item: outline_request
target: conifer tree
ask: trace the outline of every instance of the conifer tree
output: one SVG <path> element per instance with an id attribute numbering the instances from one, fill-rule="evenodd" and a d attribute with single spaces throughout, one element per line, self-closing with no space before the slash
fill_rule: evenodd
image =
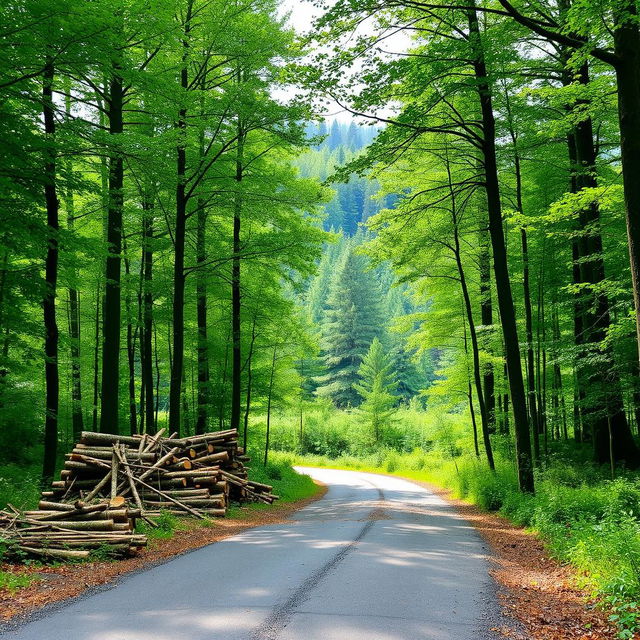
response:
<path id="1" fill-rule="evenodd" d="M 367 271 L 368 263 L 367 258 L 355 252 L 355 242 L 339 268 L 333 281 L 328 299 L 328 306 L 322 327 L 322 342 L 323 358 L 327 373 L 319 379 L 320 385 L 317 391 L 318 395 L 328 397 L 339 407 L 357 406 L 360 402 L 360 397 L 355 387 L 358 381 L 358 371 L 364 357 L 374 339 L 382 334 L 382 314 L 379 302 L 380 298 L 379 289 L 372 272 Z"/>
<path id="2" fill-rule="evenodd" d="M 393 361 L 386 353 L 380 340 L 376 337 L 373 341 L 357 372 L 363 382 L 355 385 L 356 391 L 361 395 L 363 402 L 359 409 L 366 422 L 371 426 L 375 442 L 379 442 L 384 429 L 390 425 L 392 417 L 396 410 L 397 398 L 393 393 L 397 386 L 393 369 Z"/>

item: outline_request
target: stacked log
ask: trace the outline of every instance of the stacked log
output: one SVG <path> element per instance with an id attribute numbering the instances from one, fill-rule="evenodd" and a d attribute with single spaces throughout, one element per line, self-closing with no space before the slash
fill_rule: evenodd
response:
<path id="1" fill-rule="evenodd" d="M 250 481 L 245 463 L 250 460 L 239 445 L 237 429 L 229 429 L 185 438 L 163 437 L 162 432 L 155 435 L 123 436 L 83 431 L 80 441 L 68 455 L 59 481 L 55 482 L 46 497 L 67 502 L 71 500 L 90 500 L 123 496 L 140 510 L 143 517 L 152 517 L 162 510 L 201 518 L 225 515 L 229 502 L 261 501 L 270 504 L 278 498 L 272 494 L 272 487 Z"/>
<path id="2" fill-rule="evenodd" d="M 104 500 L 94 504 L 77 501 L 71 504 L 46 501 L 40 501 L 38 510 L 21 512 L 12 508 L 0 512 L 0 538 L 14 555 L 24 554 L 45 559 L 86 559 L 99 550 L 108 555 L 132 555 L 147 544 L 147 536 L 134 534 L 136 519 L 142 515 L 139 510 L 127 507 L 123 498 L 115 501 Z"/>
<path id="3" fill-rule="evenodd" d="M 245 464 L 249 459 L 238 445 L 236 430 L 217 431 L 188 438 L 162 437 L 164 430 L 155 435 L 125 436 L 83 431 L 80 441 L 67 456 L 59 480 L 53 482 L 51 488 L 43 493 L 37 510 L 22 513 L 10 511 L 0 512 L 0 536 L 22 552 L 41 557 L 86 558 L 96 549 L 101 548 L 113 554 L 130 554 L 146 544 L 146 536 L 134 534 L 136 519 L 141 518 L 153 526 L 153 519 L 163 511 L 200 518 L 224 516 L 230 501 L 242 502 L 257 501 L 272 504 L 278 497 L 273 495 L 271 486 L 249 480 Z"/>

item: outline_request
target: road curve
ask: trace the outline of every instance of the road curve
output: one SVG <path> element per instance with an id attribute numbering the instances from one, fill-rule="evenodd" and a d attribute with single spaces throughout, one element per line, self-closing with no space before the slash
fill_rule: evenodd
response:
<path id="1" fill-rule="evenodd" d="M 295 513 L 287 523 L 260 527 L 175 558 L 159 566 L 121 578 L 109 587 L 64 604 L 46 608 L 34 619 L 1 635 L 8 640 L 488 640 L 498 637 L 489 629 L 501 623 L 495 586 L 488 573 L 487 551 L 475 530 L 446 503 L 422 487 L 397 478 L 364 473 L 322 469 L 299 468 L 330 487 L 324 498 Z"/>

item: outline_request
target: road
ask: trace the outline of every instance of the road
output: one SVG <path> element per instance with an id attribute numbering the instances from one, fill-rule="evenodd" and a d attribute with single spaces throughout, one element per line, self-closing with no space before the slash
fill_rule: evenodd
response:
<path id="1" fill-rule="evenodd" d="M 46 608 L 38 617 L 2 635 L 7 640 L 468 640 L 497 638 L 489 628 L 502 623 L 483 542 L 473 528 L 447 504 L 424 488 L 397 478 L 357 472 L 304 468 L 305 472 L 329 486 L 326 496 L 294 514 L 287 523 L 260 527 L 175 558 L 159 566 L 121 578 L 113 585 L 65 604 Z"/>

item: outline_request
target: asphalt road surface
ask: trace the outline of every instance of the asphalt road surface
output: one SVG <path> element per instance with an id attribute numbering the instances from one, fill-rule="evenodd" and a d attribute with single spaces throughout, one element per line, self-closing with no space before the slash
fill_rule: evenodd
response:
<path id="1" fill-rule="evenodd" d="M 295 513 L 287 523 L 256 528 L 171 560 L 159 566 L 121 578 L 109 587 L 61 605 L 47 607 L 27 623 L 2 634 L 3 638 L 19 640 L 462 640 L 498 638 L 490 629 L 501 624 L 495 586 L 488 573 L 487 549 L 473 528 L 448 505 L 422 487 L 400 479 L 366 473 L 306 468 L 300 469 L 329 486 L 326 497 Z"/>

